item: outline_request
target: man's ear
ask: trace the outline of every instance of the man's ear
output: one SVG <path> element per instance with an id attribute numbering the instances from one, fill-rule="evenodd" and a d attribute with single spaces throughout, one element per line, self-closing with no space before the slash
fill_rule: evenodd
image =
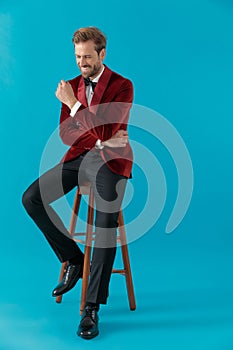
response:
<path id="1" fill-rule="evenodd" d="M 100 54 L 99 55 L 101 60 L 103 61 L 106 55 L 106 50 L 104 47 L 100 52 Z"/>

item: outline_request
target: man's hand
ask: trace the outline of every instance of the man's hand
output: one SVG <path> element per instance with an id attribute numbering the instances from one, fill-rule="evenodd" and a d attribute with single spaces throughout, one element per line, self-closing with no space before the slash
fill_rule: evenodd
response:
<path id="1" fill-rule="evenodd" d="M 61 81 L 58 85 L 56 92 L 56 96 L 61 102 L 65 104 L 71 109 L 77 101 L 77 100 L 74 95 L 74 93 L 72 87 L 69 82 L 64 82 L 66 81 L 62 80 Z"/>
<path id="2" fill-rule="evenodd" d="M 102 142 L 102 145 L 105 146 L 113 148 L 122 147 L 126 147 L 126 145 L 128 142 L 128 132 L 125 130 L 118 130 L 109 140 Z"/>

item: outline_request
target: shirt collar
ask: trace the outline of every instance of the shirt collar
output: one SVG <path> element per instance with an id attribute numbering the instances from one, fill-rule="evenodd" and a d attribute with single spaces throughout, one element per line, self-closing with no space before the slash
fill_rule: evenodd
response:
<path id="1" fill-rule="evenodd" d="M 104 71 L 105 67 L 103 64 L 103 67 L 101 71 L 98 76 L 93 79 L 92 82 L 96 82 L 97 83 L 101 76 Z"/>

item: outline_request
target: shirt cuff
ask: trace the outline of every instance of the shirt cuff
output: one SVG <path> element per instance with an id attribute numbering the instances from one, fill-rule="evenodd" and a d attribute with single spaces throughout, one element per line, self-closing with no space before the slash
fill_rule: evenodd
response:
<path id="1" fill-rule="evenodd" d="M 81 105 L 82 104 L 78 101 L 77 101 L 72 108 L 70 114 L 71 117 L 75 117 L 74 116 L 78 110 Z"/>
<path id="2" fill-rule="evenodd" d="M 103 149 L 104 147 L 102 144 L 100 139 L 99 138 L 96 142 L 95 147 L 97 149 Z"/>

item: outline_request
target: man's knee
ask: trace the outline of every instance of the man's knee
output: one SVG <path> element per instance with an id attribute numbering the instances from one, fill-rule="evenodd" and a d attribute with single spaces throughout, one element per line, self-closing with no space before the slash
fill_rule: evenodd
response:
<path id="1" fill-rule="evenodd" d="M 24 207 L 29 214 L 33 212 L 35 209 L 37 205 L 38 199 L 36 202 L 36 197 L 34 192 L 29 188 L 23 194 L 22 199 L 22 203 Z"/>

